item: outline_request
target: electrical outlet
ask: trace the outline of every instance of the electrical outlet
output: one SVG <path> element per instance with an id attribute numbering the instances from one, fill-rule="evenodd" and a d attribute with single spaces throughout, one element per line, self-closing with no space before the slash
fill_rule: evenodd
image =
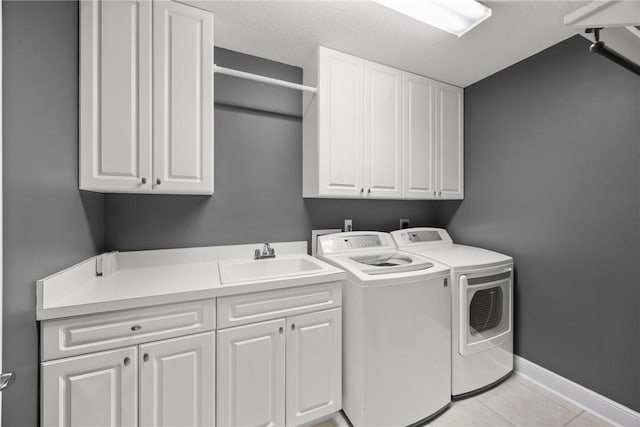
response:
<path id="1" fill-rule="evenodd" d="M 400 219 L 399 221 L 400 225 L 400 229 L 405 229 L 409 228 L 410 220 L 410 219 L 406 218 L 408 219 Z"/>
<path id="2" fill-rule="evenodd" d="M 349 232 L 353 231 L 352 220 L 350 219 L 345 219 L 344 222 L 344 232 Z"/>

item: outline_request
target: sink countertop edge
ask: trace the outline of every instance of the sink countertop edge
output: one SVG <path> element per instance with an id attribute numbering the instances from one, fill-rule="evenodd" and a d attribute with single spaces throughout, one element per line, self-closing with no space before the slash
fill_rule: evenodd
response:
<path id="1" fill-rule="evenodd" d="M 122 298 L 113 297 L 101 300 L 91 298 L 91 286 L 109 286 L 109 282 L 99 283 L 103 278 L 95 276 L 95 256 L 36 282 L 36 320 L 43 321 L 82 315 L 87 315 L 212 298 L 318 284 L 344 280 L 347 273 L 301 251 L 288 253 L 287 255 L 304 255 L 323 266 L 320 271 L 293 276 L 221 284 L 218 261 L 222 259 L 197 260 L 194 264 L 185 263 L 171 264 L 141 265 L 148 277 L 138 293 L 133 293 Z M 166 277 L 167 272 L 180 274 L 187 264 L 187 269 L 192 267 L 201 269 L 191 280 L 191 289 L 183 283 L 177 284 L 173 289 L 165 283 L 162 292 L 144 294 L 145 288 L 158 277 Z M 132 280 L 127 274 L 131 276 L 141 272 L 133 266 L 129 270 L 124 269 L 105 279 L 111 280 L 111 284 L 125 283 Z M 57 298 L 59 303 L 55 301 L 44 306 L 47 285 L 61 287 L 61 296 Z M 85 299 L 80 296 L 72 299 L 74 303 L 64 304 L 65 296 L 76 292 L 81 293 L 85 291 Z M 206 270 L 215 265 L 215 271 Z M 151 255 L 154 251 L 145 251 Z M 55 295 L 48 298 L 56 299 Z"/>

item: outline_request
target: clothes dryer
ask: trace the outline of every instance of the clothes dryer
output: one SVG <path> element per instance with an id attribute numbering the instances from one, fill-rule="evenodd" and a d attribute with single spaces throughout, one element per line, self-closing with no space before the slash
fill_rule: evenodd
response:
<path id="1" fill-rule="evenodd" d="M 506 255 L 480 248 L 455 244 L 445 229 L 437 228 L 412 228 L 399 230 L 391 233 L 399 249 L 412 252 L 447 265 L 450 269 L 452 305 L 452 388 L 451 392 L 453 399 L 464 398 L 481 392 L 498 384 L 509 376 L 513 369 L 513 259 Z"/>

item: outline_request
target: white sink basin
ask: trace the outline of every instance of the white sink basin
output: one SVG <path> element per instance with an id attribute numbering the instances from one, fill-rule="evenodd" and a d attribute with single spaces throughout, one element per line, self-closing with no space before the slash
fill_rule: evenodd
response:
<path id="1" fill-rule="evenodd" d="M 320 271 L 326 269 L 312 258 L 306 255 L 279 257 L 270 259 L 256 260 L 223 260 L 219 262 L 219 268 L 222 284 L 249 281 L 258 281 L 296 276 L 301 276 Z"/>

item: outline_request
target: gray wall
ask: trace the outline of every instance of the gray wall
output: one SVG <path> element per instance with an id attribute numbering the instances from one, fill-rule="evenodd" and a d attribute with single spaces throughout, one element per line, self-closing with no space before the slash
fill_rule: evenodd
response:
<path id="1" fill-rule="evenodd" d="M 103 197 L 97 194 L 81 193 L 78 189 L 78 39 L 77 2 L 11 2 L 3 1 L 4 66 L 3 109 L 4 134 L 4 299 L 3 362 L 5 370 L 17 370 L 17 382 L 3 394 L 3 426 L 36 426 L 38 421 L 38 335 L 35 317 L 35 281 L 93 255 L 102 249 Z"/>
<path id="2" fill-rule="evenodd" d="M 105 196 L 105 249 L 128 250 L 275 241 L 309 240 L 313 228 L 341 228 L 345 218 L 352 218 L 355 230 L 371 229 L 390 230 L 397 228 L 400 218 L 410 218 L 413 225 L 432 224 L 435 220 L 435 204 L 423 201 L 338 200 L 302 199 L 302 148 L 301 93 L 293 90 L 217 75 L 215 79 L 215 193 L 213 197 L 194 196 L 122 195 L 112 194 Z M 297 82 L 301 81 L 302 69 L 216 48 L 216 64 Z"/>
<path id="3" fill-rule="evenodd" d="M 516 353 L 528 359 L 636 410 L 640 410 L 640 275 L 639 149 L 640 141 L 640 78 L 588 51 L 589 42 L 578 35 L 467 88 L 465 94 L 465 147 L 466 197 L 463 202 L 449 202 L 439 206 L 439 219 L 458 241 L 495 249 L 513 255 L 516 262 Z"/>

